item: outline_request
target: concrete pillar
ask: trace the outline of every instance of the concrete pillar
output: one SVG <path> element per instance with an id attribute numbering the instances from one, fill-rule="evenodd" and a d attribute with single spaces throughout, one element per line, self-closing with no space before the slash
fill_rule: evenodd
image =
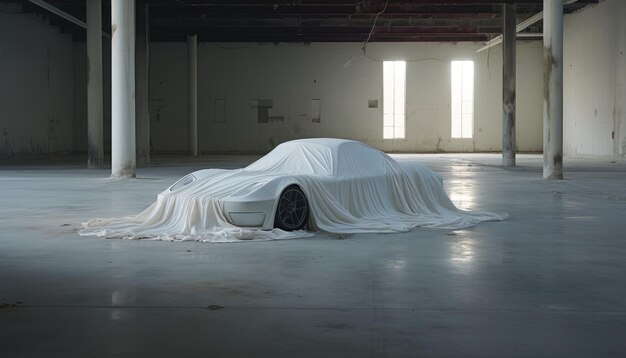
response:
<path id="1" fill-rule="evenodd" d="M 516 4 L 506 3 L 503 7 L 503 78 L 502 101 L 502 128 L 503 132 L 502 153 L 502 166 L 515 166 L 516 152 L 516 133 L 515 129 L 516 113 Z"/>
<path id="2" fill-rule="evenodd" d="M 188 137 L 189 151 L 192 156 L 198 156 L 198 141 L 197 118 L 197 35 L 192 35 L 187 37 L 188 43 Z"/>
<path id="3" fill-rule="evenodd" d="M 137 35 L 136 46 L 136 118 L 137 160 L 137 164 L 146 164 L 150 162 L 150 128 L 149 105 L 149 23 L 148 4 L 144 2 L 137 4 L 137 22 L 136 31 Z"/>
<path id="4" fill-rule="evenodd" d="M 543 158 L 543 178 L 548 179 L 563 179 L 563 166 L 562 162 L 563 144 L 563 0 L 544 0 L 544 23 L 543 27 L 544 51 L 544 83 L 543 130 L 544 138 L 543 147 L 544 151 Z"/>
<path id="5" fill-rule="evenodd" d="M 135 36 L 135 0 L 111 0 L 112 40 L 111 52 L 112 56 L 111 90 L 112 141 L 112 177 L 135 177 L 136 158 L 135 147 Z"/>
<path id="6" fill-rule="evenodd" d="M 103 144 L 103 86 L 102 63 L 102 7 L 101 0 L 87 0 L 86 5 L 86 21 L 87 25 L 86 34 L 87 60 L 87 123 L 88 131 L 87 136 L 88 168 L 101 168 L 103 164 L 104 145 Z"/>

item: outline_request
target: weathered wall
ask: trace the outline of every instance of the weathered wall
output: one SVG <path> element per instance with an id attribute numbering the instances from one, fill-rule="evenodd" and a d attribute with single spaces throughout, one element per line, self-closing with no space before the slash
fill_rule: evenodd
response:
<path id="1" fill-rule="evenodd" d="M 362 56 L 361 43 L 315 43 L 308 46 L 285 44 L 222 44 L 200 43 L 198 53 L 198 104 L 199 149 L 204 152 L 263 152 L 286 140 L 305 137 L 342 137 L 356 139 L 388 151 L 497 151 L 501 149 L 501 47 L 476 54 L 479 44 L 399 43 L 371 43 L 367 55 L 380 60 L 407 60 L 407 138 L 400 140 L 382 140 L 382 63 Z M 152 144 L 155 151 L 185 151 L 187 138 L 186 63 L 186 43 L 152 43 L 151 49 L 150 98 Z M 542 147 L 542 48 L 541 42 L 519 42 L 518 46 L 517 117 L 517 143 L 520 151 L 540 151 Z M 475 60 L 475 126 L 473 139 L 450 139 L 450 60 Z M 251 107 L 252 99 L 273 99 L 273 108 L 269 109 L 270 123 L 257 123 L 257 110 Z M 311 99 L 321 99 L 321 123 L 311 123 Z M 216 122 L 215 99 L 225 99 L 225 122 Z M 370 109 L 367 102 L 373 98 L 379 101 L 378 109 Z"/>
<path id="2" fill-rule="evenodd" d="M 626 0 L 607 0 L 596 5 L 590 6 L 580 13 L 566 16 L 564 26 L 564 152 L 568 155 L 626 156 Z"/>
<path id="3" fill-rule="evenodd" d="M 479 44 L 419 44 L 375 43 L 368 45 L 368 55 L 377 59 L 407 59 L 407 138 L 402 140 L 382 140 L 382 63 L 363 56 L 360 43 L 320 43 L 304 46 L 285 44 L 221 44 L 199 43 L 199 116 L 200 150 L 204 152 L 264 152 L 281 142 L 294 138 L 326 136 L 353 138 L 388 151 L 498 151 L 501 147 L 500 101 L 501 95 L 501 47 L 495 47 L 490 52 L 474 53 Z M 86 67 L 84 43 L 76 43 L 37 17 L 21 14 L 15 5 L 0 4 L 0 156 L 37 154 L 85 150 L 86 126 Z M 564 110 L 565 154 L 626 156 L 626 21 L 626 1 L 607 0 L 565 18 Z M 151 47 L 151 98 L 152 146 L 155 151 L 185 152 L 186 146 L 186 43 L 153 43 Z M 517 121 L 517 144 L 520 151 L 541 151 L 542 59 L 540 42 L 520 42 L 518 46 Z M 450 139 L 450 59 L 470 59 L 475 61 L 475 126 L 473 139 Z M 110 151 L 110 44 L 104 44 L 105 148 Z M 257 123 L 257 110 L 251 107 L 252 99 L 273 99 L 269 123 Z M 311 116 L 311 99 L 321 99 L 321 122 L 313 124 Z M 216 122 L 215 99 L 225 99 L 225 122 Z M 367 108 L 370 99 L 379 100 L 379 108 Z"/>
<path id="4" fill-rule="evenodd" d="M 18 7 L 0 3 L 0 61 L 0 157 L 16 155 L 29 155 L 73 151 L 74 86 L 73 81 L 73 42 L 71 36 L 60 34 L 57 28 L 48 25 L 37 17 L 19 13 Z"/>

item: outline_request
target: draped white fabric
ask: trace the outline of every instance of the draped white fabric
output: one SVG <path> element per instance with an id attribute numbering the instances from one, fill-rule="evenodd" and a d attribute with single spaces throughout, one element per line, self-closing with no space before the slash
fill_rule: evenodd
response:
<path id="1" fill-rule="evenodd" d="M 309 230 L 336 233 L 403 232 L 419 227 L 457 229 L 473 226 L 483 221 L 503 220 L 507 216 L 486 212 L 471 212 L 457 209 L 446 194 L 439 176 L 426 167 L 412 163 L 398 163 L 388 156 L 359 142 L 335 139 L 307 139 L 284 143 L 267 155 L 244 169 L 232 170 L 215 169 L 202 171 L 201 178 L 179 190 L 162 192 L 151 206 L 137 216 L 115 219 L 93 219 L 83 224 L 81 235 L 93 235 L 111 238 L 135 238 L 184 241 L 189 240 L 213 242 L 233 242 L 252 239 L 269 240 L 310 236 L 312 232 L 302 231 L 288 232 L 277 229 L 267 230 L 240 228 L 230 224 L 224 211 L 224 203 L 235 194 L 245 188 L 254 188 L 251 194 L 276 198 L 286 186 L 295 183 L 301 187 L 309 202 Z"/>

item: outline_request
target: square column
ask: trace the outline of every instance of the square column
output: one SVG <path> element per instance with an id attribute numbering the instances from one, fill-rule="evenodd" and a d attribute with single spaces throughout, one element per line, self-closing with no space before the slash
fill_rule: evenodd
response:
<path id="1" fill-rule="evenodd" d="M 150 126 L 149 103 L 149 11 L 147 3 L 137 4 L 136 49 L 136 129 L 137 151 L 137 164 L 146 164 L 150 162 Z"/>
<path id="2" fill-rule="evenodd" d="M 543 133 L 544 137 L 543 146 L 543 179 L 563 179 L 563 0 L 544 0 L 544 19 L 543 32 L 544 46 L 544 84 Z"/>
<path id="3" fill-rule="evenodd" d="M 88 168 L 101 168 L 103 164 L 104 147 L 103 140 L 103 85 L 102 62 L 102 7 L 101 0 L 87 0 L 86 5 L 86 20 L 87 25 L 86 34 L 87 61 L 87 136 Z"/>
<path id="4" fill-rule="evenodd" d="M 515 166 L 516 152 L 516 133 L 515 129 L 516 115 L 516 4 L 505 3 L 503 7 L 503 78 L 502 101 L 502 128 L 503 132 L 502 155 L 502 166 Z"/>
<path id="5" fill-rule="evenodd" d="M 111 98 L 112 106 L 111 114 L 112 118 L 112 146 L 111 150 L 112 156 L 112 177 L 135 177 L 136 160 L 135 115 L 135 0 L 111 0 L 112 33 L 112 44 L 111 48 L 112 60 L 111 88 L 112 92 Z"/>
<path id="6" fill-rule="evenodd" d="M 187 37 L 188 43 L 188 139 L 189 151 L 192 156 L 198 156 L 198 144 L 197 121 L 197 35 L 192 35 Z"/>

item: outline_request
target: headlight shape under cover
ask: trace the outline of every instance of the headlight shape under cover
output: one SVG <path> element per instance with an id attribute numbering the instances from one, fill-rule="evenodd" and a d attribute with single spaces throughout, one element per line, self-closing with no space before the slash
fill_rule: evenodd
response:
<path id="1" fill-rule="evenodd" d="M 190 174 L 177 181 L 170 189 L 170 191 L 175 191 L 182 188 L 187 185 L 190 184 L 196 180 L 196 177 L 191 174 Z"/>

